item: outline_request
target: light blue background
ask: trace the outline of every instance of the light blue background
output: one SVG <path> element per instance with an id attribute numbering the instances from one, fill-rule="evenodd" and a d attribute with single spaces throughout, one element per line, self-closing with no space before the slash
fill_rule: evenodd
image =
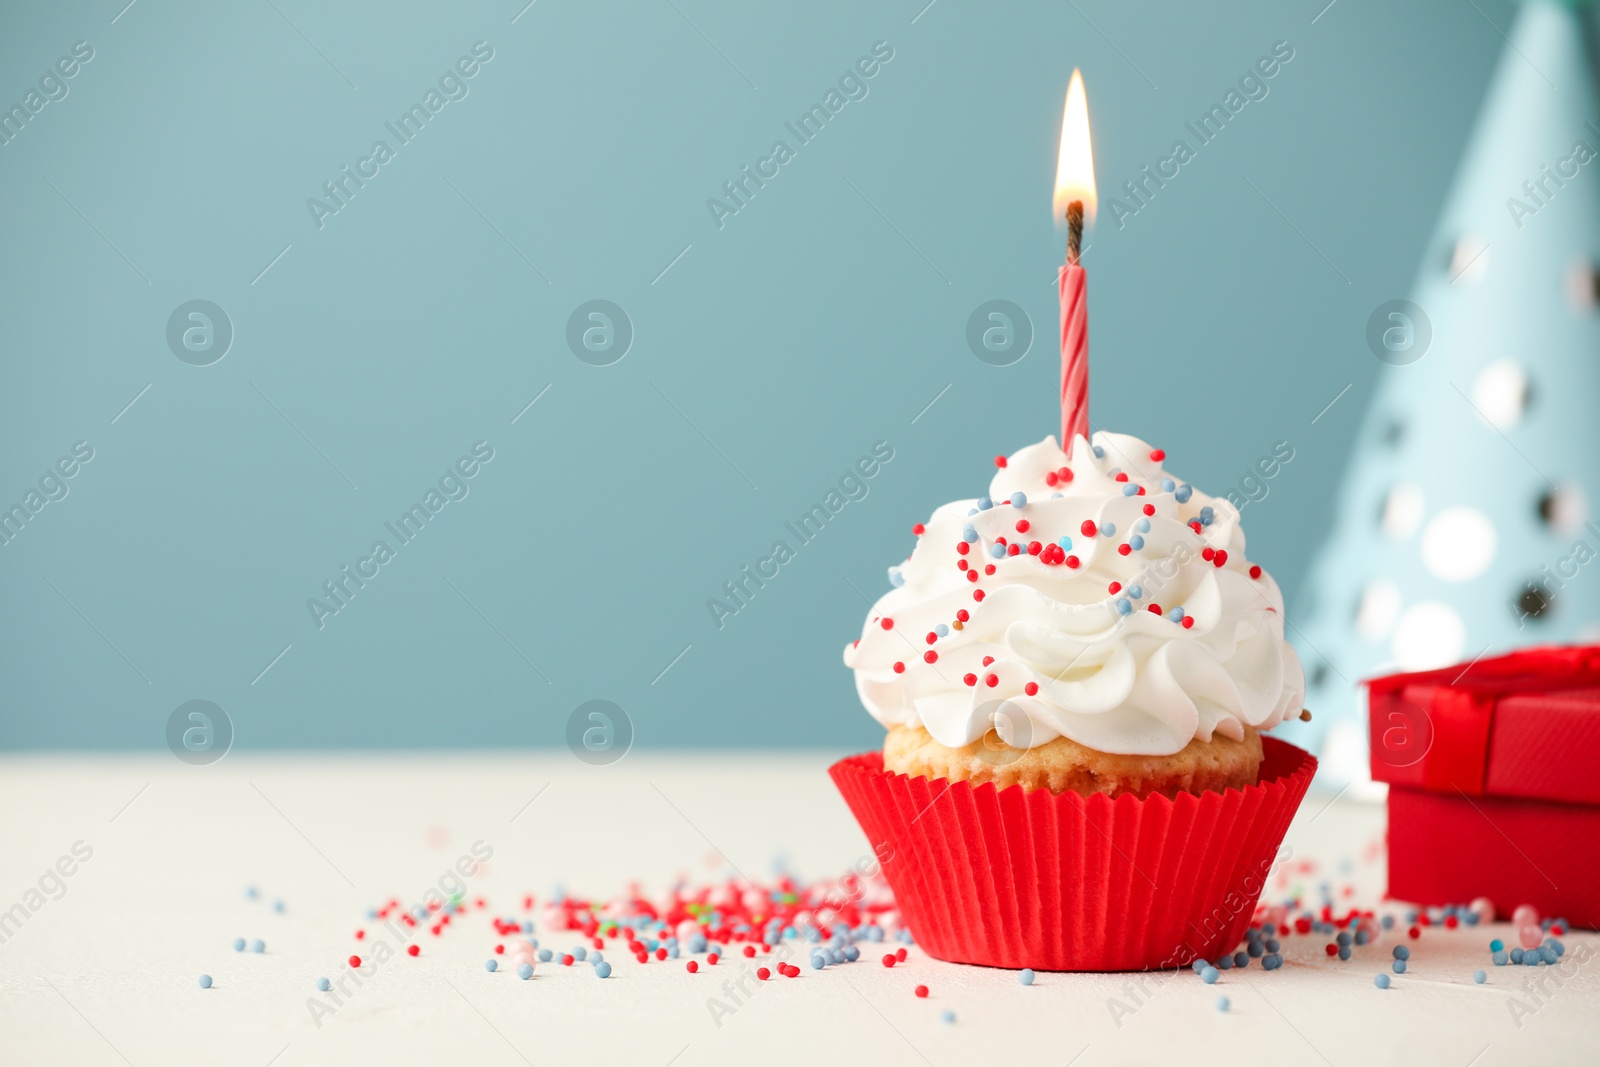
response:
<path id="1" fill-rule="evenodd" d="M 50 64 L 86 39 L 96 56 L 0 155 L 1 499 L 9 506 L 81 438 L 96 456 L 0 555 L 5 747 L 157 748 L 174 707 L 204 697 L 230 712 L 240 747 L 560 745 L 571 709 L 596 696 L 627 708 L 642 746 L 872 746 L 882 736 L 858 705 L 840 654 L 876 594 L 932 507 L 985 486 L 991 462 L 1057 427 L 1054 274 L 1062 243 L 1048 213 L 1063 92 L 1074 65 L 1085 71 L 1103 196 L 1158 158 L 1278 40 L 1296 51 L 1269 88 L 1119 232 L 1104 206 L 1090 248 L 1093 421 L 1164 444 L 1171 468 L 1220 495 L 1279 439 L 1297 455 L 1246 514 L 1252 554 L 1294 594 L 1334 507 L 1330 495 L 1379 371 L 1363 335 L 1372 308 L 1406 293 L 1499 51 L 1512 6 L 1339 3 L 1120 4 L 816 3 L 759 6 L 659 0 L 615 4 L 507 3 L 213 4 L 8 5 L 0 20 L 0 102 L 18 103 Z M 305 605 L 479 439 L 496 451 L 471 488 L 319 632 Z M 718 631 L 705 604 L 880 439 L 896 457 L 796 560 Z M 790 165 L 719 231 L 705 204 L 881 39 L 895 57 Z M 481 39 L 495 58 L 320 231 L 305 204 Z M 1005 369 L 979 363 L 963 339 L 970 311 L 995 297 L 1023 305 L 1039 331 L 1030 355 Z M 609 368 L 580 363 L 564 342 L 568 314 L 594 297 L 622 305 L 637 329 L 631 353 Z M 237 331 L 227 358 L 202 369 L 178 361 L 164 342 L 172 309 L 196 297 L 220 303 Z"/>

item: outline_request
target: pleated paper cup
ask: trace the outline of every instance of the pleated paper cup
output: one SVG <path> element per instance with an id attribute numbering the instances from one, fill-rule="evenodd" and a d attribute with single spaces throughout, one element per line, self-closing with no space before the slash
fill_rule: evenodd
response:
<path id="1" fill-rule="evenodd" d="M 1048 790 L 912 778 L 883 770 L 881 753 L 859 754 L 837 762 L 829 772 L 880 858 L 901 912 L 921 948 L 941 960 L 1005 968 L 1068 971 L 1125 971 L 1179 967 L 1233 951 L 1243 937 L 1293 815 L 1309 786 L 1318 761 L 1296 746 L 1263 736 L 1264 758 L 1256 785 L 1168 797 L 1052 795 Z"/>

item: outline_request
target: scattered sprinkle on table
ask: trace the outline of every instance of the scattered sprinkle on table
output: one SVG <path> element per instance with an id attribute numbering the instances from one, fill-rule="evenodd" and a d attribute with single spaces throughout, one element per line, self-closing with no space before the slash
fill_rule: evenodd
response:
<path id="1" fill-rule="evenodd" d="M 199 976 L 199 986 L 203 989 L 208 989 L 212 987 L 213 981 L 211 977 L 207 974 L 203 974 Z"/>

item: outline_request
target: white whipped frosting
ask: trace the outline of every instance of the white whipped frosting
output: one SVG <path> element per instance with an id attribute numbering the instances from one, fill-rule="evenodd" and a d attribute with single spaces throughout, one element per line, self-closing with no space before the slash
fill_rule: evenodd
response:
<path id="1" fill-rule="evenodd" d="M 1271 576 L 1247 562 L 1239 512 L 1228 500 L 1207 497 L 1163 471 L 1162 454 L 1135 437 L 1100 432 L 1089 443 L 1078 437 L 1070 460 L 1053 436 L 1017 451 L 994 476 L 987 498 L 949 503 L 934 512 L 908 561 L 889 573 L 896 586 L 873 605 L 860 639 L 844 650 L 864 705 L 882 725 L 921 725 L 940 744 L 954 748 L 973 743 L 993 728 L 1011 748 L 1030 748 L 1062 736 L 1107 753 L 1151 755 L 1175 754 L 1192 739 L 1242 738 L 1245 725 L 1269 729 L 1301 709 L 1306 684 L 1298 658 L 1284 638 L 1283 599 Z M 1082 532 L 1086 520 L 1096 525 L 1093 537 Z"/>

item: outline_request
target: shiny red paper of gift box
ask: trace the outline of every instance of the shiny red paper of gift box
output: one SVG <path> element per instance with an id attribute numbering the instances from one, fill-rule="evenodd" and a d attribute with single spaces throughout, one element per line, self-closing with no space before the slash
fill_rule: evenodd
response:
<path id="1" fill-rule="evenodd" d="M 1534 648 L 1438 670 L 1388 676 L 1368 682 L 1372 777 L 1389 784 L 1389 896 L 1426 905 L 1461 903 L 1486 895 L 1504 920 L 1518 904 L 1531 903 L 1545 916 L 1565 917 L 1578 926 L 1600 929 L 1600 646 Z"/>

